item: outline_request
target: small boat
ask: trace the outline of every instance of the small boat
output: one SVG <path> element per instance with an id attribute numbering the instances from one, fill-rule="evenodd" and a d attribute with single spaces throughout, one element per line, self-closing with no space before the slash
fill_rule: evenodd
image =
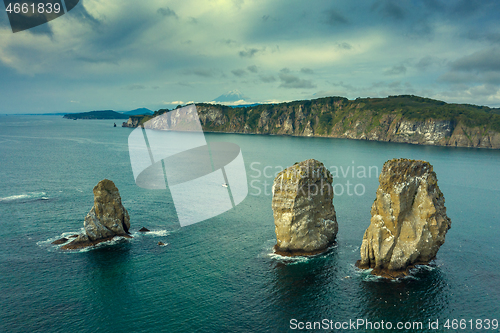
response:
<path id="1" fill-rule="evenodd" d="M 222 185 L 222 186 L 227 188 L 229 186 L 227 185 L 229 184 L 225 183 L 223 184 Z"/>

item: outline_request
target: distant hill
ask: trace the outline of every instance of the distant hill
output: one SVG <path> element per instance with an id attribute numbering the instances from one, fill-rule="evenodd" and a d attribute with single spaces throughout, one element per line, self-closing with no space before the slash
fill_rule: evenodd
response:
<path id="1" fill-rule="evenodd" d="M 150 115 L 154 112 L 146 108 L 139 108 L 130 111 L 124 112 L 122 112 L 122 114 L 131 116 L 138 115 Z"/>
<path id="2" fill-rule="evenodd" d="M 63 118 L 76 120 L 77 119 L 127 119 L 130 117 L 127 115 L 123 114 L 110 110 L 106 110 L 102 111 L 93 111 L 80 113 L 64 114 Z"/>

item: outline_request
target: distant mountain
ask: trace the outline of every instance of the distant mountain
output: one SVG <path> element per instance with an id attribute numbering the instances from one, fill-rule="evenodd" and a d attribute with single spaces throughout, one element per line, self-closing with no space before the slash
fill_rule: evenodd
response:
<path id="1" fill-rule="evenodd" d="M 130 117 L 127 115 L 123 114 L 110 110 L 106 110 L 102 111 L 93 111 L 80 113 L 64 114 L 63 118 L 76 120 L 77 119 L 127 119 Z"/>
<path id="2" fill-rule="evenodd" d="M 130 111 L 124 112 L 122 112 L 122 114 L 131 116 L 134 115 L 150 115 L 154 112 L 146 108 L 139 108 Z"/>
<path id="3" fill-rule="evenodd" d="M 243 103 L 245 99 L 249 99 L 246 97 L 239 91 L 237 90 L 233 90 L 219 96 L 213 100 L 212 101 L 212 102 L 219 103 L 228 103 L 242 101 Z M 247 104 L 249 103 L 244 103 Z"/>

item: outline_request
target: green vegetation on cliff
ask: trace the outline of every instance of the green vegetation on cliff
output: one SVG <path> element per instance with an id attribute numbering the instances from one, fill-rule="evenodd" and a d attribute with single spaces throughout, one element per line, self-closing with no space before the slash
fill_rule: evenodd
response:
<path id="1" fill-rule="evenodd" d="M 411 95 L 402 95 L 400 96 L 390 96 L 386 98 L 359 98 L 353 101 L 342 97 L 329 97 L 312 100 L 295 101 L 286 103 L 261 105 L 243 108 L 233 108 L 225 106 L 217 105 L 229 119 L 242 118 L 245 124 L 254 129 L 258 126 L 258 122 L 263 112 L 268 112 L 271 119 L 279 119 L 283 114 L 293 111 L 289 114 L 293 123 L 298 110 L 305 118 L 306 122 L 311 120 L 311 127 L 317 123 L 319 132 L 325 134 L 329 133 L 335 125 L 347 118 L 353 123 L 369 115 L 372 121 L 369 127 L 376 127 L 383 115 L 392 115 L 410 120 L 423 121 L 430 119 L 437 120 L 447 120 L 457 123 L 461 123 L 469 127 L 483 127 L 500 133 L 500 114 L 498 109 L 494 109 L 484 106 L 479 106 L 464 104 L 449 104 L 445 102 Z M 209 107 L 209 104 L 198 104 L 196 106 Z M 349 124 L 344 124 L 345 129 Z M 166 110 L 158 110 L 162 113 Z"/>
<path id="2" fill-rule="evenodd" d="M 435 145 L 492 148 L 500 149 L 500 118 L 499 109 L 465 104 L 449 104 L 445 102 L 411 95 L 402 95 L 383 98 L 360 98 L 353 100 L 341 97 L 329 97 L 275 104 L 266 104 L 243 107 L 233 107 L 202 103 L 196 105 L 204 131 L 222 132 L 306 136 L 316 136 Z M 137 116 L 128 120 L 134 127 L 170 110 L 162 109 L 149 116 Z"/>

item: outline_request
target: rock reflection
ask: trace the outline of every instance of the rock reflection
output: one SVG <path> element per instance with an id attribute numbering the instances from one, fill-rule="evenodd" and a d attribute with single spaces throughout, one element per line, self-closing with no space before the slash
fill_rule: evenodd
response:
<path id="1" fill-rule="evenodd" d="M 282 323 L 283 327 L 288 327 L 291 318 L 313 319 L 318 317 L 318 319 L 327 314 L 330 300 L 336 298 L 338 287 L 340 273 L 338 267 L 336 252 L 336 248 L 329 250 L 328 253 L 312 257 L 297 257 L 290 259 L 282 257 L 273 261 L 271 265 L 273 276 L 271 291 L 272 302 L 277 308 L 275 313 L 279 316 L 278 321 Z"/>
<path id="2" fill-rule="evenodd" d="M 133 305 L 128 301 L 137 297 L 134 293 L 132 285 L 129 280 L 129 276 L 135 272 L 133 261 L 131 258 L 131 246 L 130 242 L 123 242 L 109 246 L 106 245 L 86 252 L 86 265 L 85 269 L 87 286 L 83 289 L 87 292 L 87 297 L 93 311 L 97 311 L 99 319 L 118 317 L 122 314 L 130 313 Z"/>

